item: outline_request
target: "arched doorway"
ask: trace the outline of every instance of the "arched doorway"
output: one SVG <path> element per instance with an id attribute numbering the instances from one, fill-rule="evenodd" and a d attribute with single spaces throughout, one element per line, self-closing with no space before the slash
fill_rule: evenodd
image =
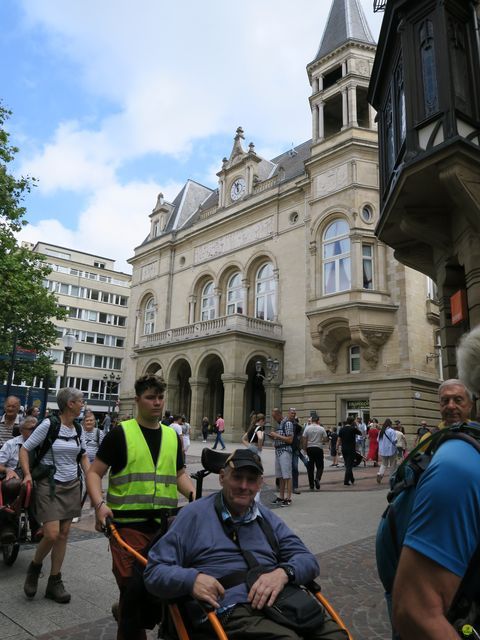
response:
<path id="1" fill-rule="evenodd" d="M 189 381 L 192 375 L 190 365 L 186 359 L 180 359 L 174 363 L 171 369 L 167 385 L 168 401 L 168 407 L 165 408 L 175 414 L 181 414 L 186 416 L 190 420 L 191 402 L 191 389 Z"/>
<path id="2" fill-rule="evenodd" d="M 247 365 L 246 372 L 248 379 L 245 386 L 245 424 L 249 424 L 249 417 L 252 411 L 256 413 L 266 413 L 266 395 L 263 380 L 260 376 L 257 376 L 255 362 L 262 359 L 257 356 L 250 359 Z M 266 375 L 262 368 L 261 374 Z"/>
<path id="3" fill-rule="evenodd" d="M 156 362 L 152 362 L 154 363 L 149 364 L 145 372 L 145 374 L 157 375 L 158 376 L 163 378 L 164 374 L 162 366 L 158 363 Z"/>
<path id="4" fill-rule="evenodd" d="M 224 415 L 224 387 L 221 377 L 224 372 L 224 366 L 220 357 L 212 353 L 204 359 L 199 368 L 200 376 L 207 380 L 204 394 L 203 409 L 203 415 L 207 416 L 212 422 L 218 414 Z"/>

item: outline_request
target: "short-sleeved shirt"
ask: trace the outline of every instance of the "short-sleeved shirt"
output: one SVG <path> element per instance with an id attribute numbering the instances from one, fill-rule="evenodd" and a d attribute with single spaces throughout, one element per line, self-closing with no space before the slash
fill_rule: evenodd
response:
<path id="1" fill-rule="evenodd" d="M 75 480 L 78 476 L 78 464 L 77 460 L 80 453 L 86 451 L 86 446 L 84 437 L 82 432 L 79 442 L 76 427 L 69 427 L 62 424 L 58 434 L 58 438 L 54 441 L 52 446 L 46 453 L 41 462 L 48 465 L 55 465 L 56 470 L 54 475 L 54 479 L 60 482 L 69 482 Z M 23 446 L 27 451 L 31 451 L 41 444 L 45 439 L 48 433 L 50 425 L 50 419 L 46 418 L 37 426 Z"/>
<path id="2" fill-rule="evenodd" d="M 277 430 L 277 432 L 281 435 L 289 437 L 294 435 L 294 423 L 286 418 L 283 418 Z M 278 439 L 274 439 L 274 443 L 275 451 L 276 455 L 279 455 L 285 451 L 292 452 L 292 448 L 290 444 L 285 443 L 283 440 Z"/>
<path id="3" fill-rule="evenodd" d="M 307 442 L 307 447 L 321 447 L 323 443 L 327 441 L 327 435 L 326 431 L 323 426 L 315 423 L 312 423 L 305 428 L 303 435 Z"/>
<path id="4" fill-rule="evenodd" d="M 427 557 L 461 578 L 467 569 L 470 559 L 480 540 L 480 511 L 478 507 L 480 503 L 480 454 L 468 443 L 456 439 L 443 444 L 435 454 L 432 461 L 423 475 L 418 485 L 411 517 L 405 538 L 404 545 Z"/>
<path id="5" fill-rule="evenodd" d="M 111 473 L 115 474 L 120 472 L 127 464 L 127 452 L 125 435 L 123 428 L 116 427 L 107 433 L 100 445 L 96 457 L 111 468 Z M 160 451 L 162 435 L 162 429 L 151 429 L 139 426 L 151 453 L 153 461 L 156 463 Z M 177 472 L 184 468 L 185 465 L 181 443 L 179 439 L 177 450 L 177 460 L 176 464 Z"/>
<path id="6" fill-rule="evenodd" d="M 19 465 L 19 450 L 22 445 L 24 441 L 22 434 L 9 440 L 3 444 L 0 450 L 0 464 L 8 469 L 17 469 Z"/>

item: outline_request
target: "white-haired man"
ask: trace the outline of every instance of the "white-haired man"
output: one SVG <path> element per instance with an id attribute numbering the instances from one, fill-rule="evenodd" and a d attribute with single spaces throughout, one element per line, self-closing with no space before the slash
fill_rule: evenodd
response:
<path id="1" fill-rule="evenodd" d="M 418 483 L 413 507 L 398 566 L 393 591 L 393 621 L 395 630 L 403 640 L 458 640 L 459 636 L 447 617 L 448 613 L 480 541 L 480 452 L 473 446 L 459 438 L 445 441 L 438 450 Z M 468 422 L 473 406 L 471 393 L 461 379 L 451 379 L 442 383 L 439 389 L 440 410 L 445 426 Z M 477 392 L 480 388 L 480 375 L 470 376 L 470 368 L 473 364 L 477 370 L 480 359 L 480 328 L 464 338 L 458 350 L 459 373 Z"/>

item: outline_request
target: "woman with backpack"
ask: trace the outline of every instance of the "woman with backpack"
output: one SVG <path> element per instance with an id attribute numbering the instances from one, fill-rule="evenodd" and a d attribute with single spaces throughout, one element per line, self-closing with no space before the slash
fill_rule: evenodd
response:
<path id="1" fill-rule="evenodd" d="M 264 432 L 265 418 L 264 414 L 253 414 L 251 425 L 242 438 L 242 443 L 249 449 L 261 456 L 264 440 Z"/>
<path id="2" fill-rule="evenodd" d="M 80 426 L 76 421 L 83 407 L 83 392 L 73 388 L 61 388 L 57 395 L 57 402 L 59 409 L 59 418 L 54 417 L 43 420 L 20 449 L 19 458 L 24 476 L 23 484 L 32 483 L 32 471 L 35 478 L 35 504 L 36 516 L 43 525 L 44 536 L 38 545 L 33 560 L 28 567 L 24 588 L 26 598 L 33 598 L 36 594 L 43 561 L 49 553 L 51 557 L 51 567 L 45 596 L 59 603 L 68 603 L 71 597 L 63 585 L 61 571 L 72 519 L 81 516 L 81 506 L 80 465 L 86 475 L 89 466 L 84 435 Z M 31 469 L 29 455 L 30 451 L 34 462 Z"/>
<path id="3" fill-rule="evenodd" d="M 390 468 L 390 476 L 393 474 L 396 468 L 397 456 L 397 440 L 395 430 L 393 429 L 392 422 L 388 417 L 384 422 L 378 436 L 378 449 L 381 459 L 381 463 L 377 477 L 377 483 L 381 483 L 386 469 Z"/>

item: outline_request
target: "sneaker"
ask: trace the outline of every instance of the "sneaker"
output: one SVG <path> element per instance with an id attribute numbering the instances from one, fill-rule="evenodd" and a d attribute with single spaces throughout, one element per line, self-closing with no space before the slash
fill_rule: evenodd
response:
<path id="1" fill-rule="evenodd" d="M 61 578 L 61 573 L 58 573 L 49 577 L 45 594 L 45 597 L 53 600 L 58 603 L 66 604 L 66 603 L 70 602 L 71 596 L 65 589 L 63 582 Z"/>
<path id="2" fill-rule="evenodd" d="M 292 504 L 292 500 L 290 499 L 284 499 L 282 502 L 282 506 L 290 506 Z"/>
<path id="3" fill-rule="evenodd" d="M 277 497 L 273 500 L 272 500 L 271 504 L 279 504 L 283 503 L 283 499 L 279 498 L 281 497 Z"/>
<path id="4" fill-rule="evenodd" d="M 81 520 L 80 519 L 79 517 L 75 517 L 72 519 L 72 523 L 77 523 Z"/>
<path id="5" fill-rule="evenodd" d="M 33 598 L 36 594 L 38 586 L 38 582 L 42 568 L 42 564 L 36 564 L 32 561 L 27 569 L 27 573 L 24 585 L 24 592 L 27 598 Z"/>
<path id="6" fill-rule="evenodd" d="M 320 490 L 320 482 L 319 480 L 315 480 L 315 488 L 318 490 Z"/>

